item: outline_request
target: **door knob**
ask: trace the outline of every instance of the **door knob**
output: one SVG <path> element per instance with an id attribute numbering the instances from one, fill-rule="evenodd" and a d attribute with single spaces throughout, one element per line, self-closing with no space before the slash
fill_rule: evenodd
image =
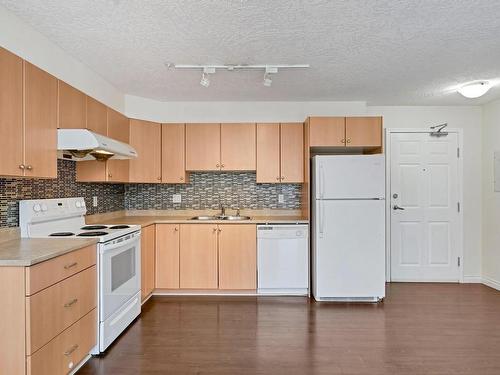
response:
<path id="1" fill-rule="evenodd" d="M 397 205 L 394 205 L 393 208 L 393 210 L 405 210 L 405 208 L 403 208 Z"/>

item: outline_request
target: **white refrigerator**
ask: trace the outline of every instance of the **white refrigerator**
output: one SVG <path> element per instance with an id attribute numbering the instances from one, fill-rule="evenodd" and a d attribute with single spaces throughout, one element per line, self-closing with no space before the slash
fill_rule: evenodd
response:
<path id="1" fill-rule="evenodd" d="M 334 155 L 313 157 L 312 178 L 313 217 L 312 254 L 312 289 L 315 299 L 319 301 L 378 301 L 385 297 L 385 164 L 383 155 Z"/>

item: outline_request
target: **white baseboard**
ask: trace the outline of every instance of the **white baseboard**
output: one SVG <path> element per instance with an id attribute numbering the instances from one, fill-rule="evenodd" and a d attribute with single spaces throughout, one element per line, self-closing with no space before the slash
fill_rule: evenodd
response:
<path id="1" fill-rule="evenodd" d="M 483 277 L 482 279 L 482 283 L 485 285 L 500 291 L 500 281 L 495 280 L 487 277 Z"/>
<path id="2" fill-rule="evenodd" d="M 481 276 L 464 276 L 463 279 L 463 283 L 482 283 L 482 279 Z"/>

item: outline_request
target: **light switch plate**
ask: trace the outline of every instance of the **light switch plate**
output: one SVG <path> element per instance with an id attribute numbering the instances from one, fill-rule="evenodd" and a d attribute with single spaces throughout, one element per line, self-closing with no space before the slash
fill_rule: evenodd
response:
<path id="1" fill-rule="evenodd" d="M 97 196 L 93 196 L 92 203 L 93 207 L 97 207 L 98 205 L 98 198 Z"/>
<path id="2" fill-rule="evenodd" d="M 174 194 L 172 197 L 172 202 L 175 203 L 181 203 L 181 194 Z"/>
<path id="3" fill-rule="evenodd" d="M 279 194 L 278 197 L 278 203 L 284 203 L 284 194 Z"/>

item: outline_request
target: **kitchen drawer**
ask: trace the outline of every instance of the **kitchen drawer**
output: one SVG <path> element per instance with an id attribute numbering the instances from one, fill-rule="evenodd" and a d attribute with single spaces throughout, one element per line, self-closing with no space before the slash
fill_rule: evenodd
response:
<path id="1" fill-rule="evenodd" d="M 33 355 L 27 357 L 27 375 L 60 375 L 69 373 L 73 368 L 87 356 L 96 343 L 96 321 L 97 317 L 96 312 L 96 308 L 52 340 Z"/>
<path id="2" fill-rule="evenodd" d="M 93 266 L 44 290 L 29 297 L 26 297 L 27 337 L 26 343 L 28 355 L 32 354 L 64 330 L 96 307 L 97 282 L 96 266 Z"/>
<path id="3" fill-rule="evenodd" d="M 43 289 L 79 272 L 91 266 L 96 264 L 96 247 L 93 245 L 63 255 L 52 259 L 27 268 L 26 277 L 26 295 L 32 295 Z"/>

